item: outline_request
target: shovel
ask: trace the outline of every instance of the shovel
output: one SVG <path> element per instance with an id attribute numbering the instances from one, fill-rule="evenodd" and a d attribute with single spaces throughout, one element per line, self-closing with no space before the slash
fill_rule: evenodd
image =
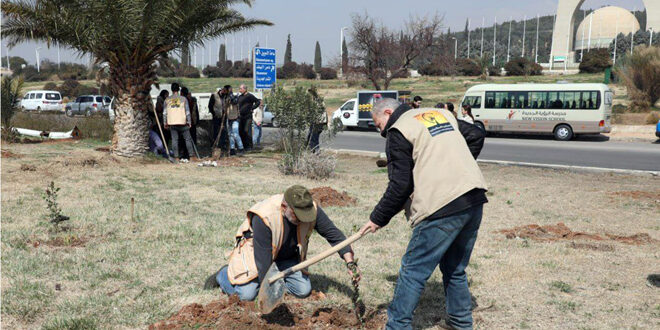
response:
<path id="1" fill-rule="evenodd" d="M 271 265 L 265 277 L 260 286 L 257 303 L 257 307 L 262 314 L 266 314 L 270 313 L 281 303 L 286 289 L 284 281 L 284 277 L 298 271 L 306 268 L 328 257 L 361 238 L 369 232 L 362 234 L 358 232 L 342 242 L 314 257 L 298 264 L 283 271 L 279 272 L 274 261 Z"/>

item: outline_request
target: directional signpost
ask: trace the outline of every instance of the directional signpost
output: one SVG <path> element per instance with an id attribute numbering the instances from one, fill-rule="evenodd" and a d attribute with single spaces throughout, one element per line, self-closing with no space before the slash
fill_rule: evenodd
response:
<path id="1" fill-rule="evenodd" d="M 255 90 L 271 89 L 276 82 L 276 50 L 269 48 L 262 48 L 256 47 L 253 52 L 254 56 L 253 61 L 253 77 Z"/>

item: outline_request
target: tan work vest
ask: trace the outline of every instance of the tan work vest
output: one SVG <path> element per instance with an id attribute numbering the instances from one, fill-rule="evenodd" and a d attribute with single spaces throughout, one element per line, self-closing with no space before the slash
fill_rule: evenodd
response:
<path id="1" fill-rule="evenodd" d="M 251 219 L 253 215 L 259 216 L 272 233 L 272 258 L 275 260 L 282 246 L 283 233 L 284 225 L 283 221 L 288 221 L 283 217 L 281 205 L 283 198 L 283 194 L 271 196 L 271 197 L 251 207 L 247 213 L 247 218 L 239 228 L 236 234 L 236 245 L 229 255 L 228 270 L 229 281 L 234 285 L 239 285 L 247 283 L 258 277 L 258 272 L 254 256 L 254 250 L 253 239 L 250 234 L 247 238 L 245 233 L 252 233 Z M 300 262 L 304 261 L 306 258 L 309 240 L 315 226 L 315 222 L 297 224 L 297 230 L 298 247 L 300 254 Z"/>
<path id="2" fill-rule="evenodd" d="M 413 172 L 414 190 L 409 211 L 409 219 L 413 227 L 423 220 L 465 193 L 475 188 L 487 189 L 486 182 L 463 137 L 459 131 L 455 117 L 448 110 L 429 108 L 407 110 L 389 129 L 397 129 L 413 146 L 413 155 L 414 165 Z"/>
<path id="3" fill-rule="evenodd" d="M 214 99 L 213 109 L 210 109 L 218 119 L 222 116 L 223 112 L 223 105 L 224 107 L 223 101 L 218 92 L 211 94 Z"/>
<path id="4" fill-rule="evenodd" d="M 170 97 L 166 100 L 167 124 L 171 126 L 180 125 L 186 125 L 187 121 L 185 108 L 185 104 L 182 97 L 178 96 Z"/>

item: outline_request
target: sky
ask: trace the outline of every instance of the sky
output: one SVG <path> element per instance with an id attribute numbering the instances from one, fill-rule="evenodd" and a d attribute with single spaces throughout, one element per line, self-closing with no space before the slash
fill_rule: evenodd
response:
<path id="1" fill-rule="evenodd" d="M 277 50 L 278 63 L 282 63 L 286 44 L 287 35 L 291 34 L 293 60 L 297 62 L 313 63 L 315 43 L 320 43 L 324 65 L 340 54 L 340 32 L 342 27 L 350 27 L 346 33 L 348 42 L 350 37 L 351 15 L 367 13 L 390 28 L 398 29 L 412 17 L 437 14 L 443 18 L 444 26 L 454 31 L 463 31 L 466 19 L 470 19 L 472 29 L 480 26 L 484 17 L 486 26 L 493 25 L 496 16 L 498 22 L 508 21 L 511 16 L 514 20 L 521 20 L 525 15 L 529 18 L 538 15 L 553 15 L 556 11 L 558 0 L 472 0 L 459 2 L 451 0 L 417 0 L 408 3 L 398 0 L 255 0 L 252 8 L 242 5 L 237 8 L 247 17 L 271 20 L 275 25 L 268 27 L 260 27 L 250 31 L 227 36 L 227 55 L 229 59 L 249 56 L 249 47 L 259 42 L 262 47 L 268 46 Z M 36 61 L 35 47 L 41 47 L 39 54 L 41 59 L 47 58 L 55 62 L 58 60 L 57 47 L 47 48 L 46 44 L 30 42 L 18 45 L 9 51 L 9 56 L 21 56 L 33 65 Z M 215 63 L 218 59 L 218 47 L 226 38 L 208 41 L 203 49 L 197 49 L 195 58 L 197 66 Z M 643 0 L 586 0 L 581 8 L 599 8 L 605 5 L 616 5 L 630 10 L 643 8 Z M 72 50 L 60 47 L 60 60 L 70 62 L 88 63 L 90 58 L 81 58 Z M 3 39 L 0 54 L 6 57 L 7 47 Z"/>

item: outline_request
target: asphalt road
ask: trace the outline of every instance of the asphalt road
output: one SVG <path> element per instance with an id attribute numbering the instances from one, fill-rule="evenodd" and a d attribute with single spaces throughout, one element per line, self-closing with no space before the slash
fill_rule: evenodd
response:
<path id="1" fill-rule="evenodd" d="M 656 143 L 632 142 L 609 142 L 605 136 L 587 137 L 580 137 L 576 140 L 566 142 L 553 140 L 552 137 L 538 136 L 508 136 L 487 137 L 485 144 L 479 159 L 533 163 L 540 164 L 563 165 L 635 170 L 660 171 L 660 144 Z M 385 140 L 377 132 L 369 131 L 346 131 L 338 134 L 335 139 L 328 144 L 322 141 L 322 146 L 338 149 L 384 152 Z"/>

